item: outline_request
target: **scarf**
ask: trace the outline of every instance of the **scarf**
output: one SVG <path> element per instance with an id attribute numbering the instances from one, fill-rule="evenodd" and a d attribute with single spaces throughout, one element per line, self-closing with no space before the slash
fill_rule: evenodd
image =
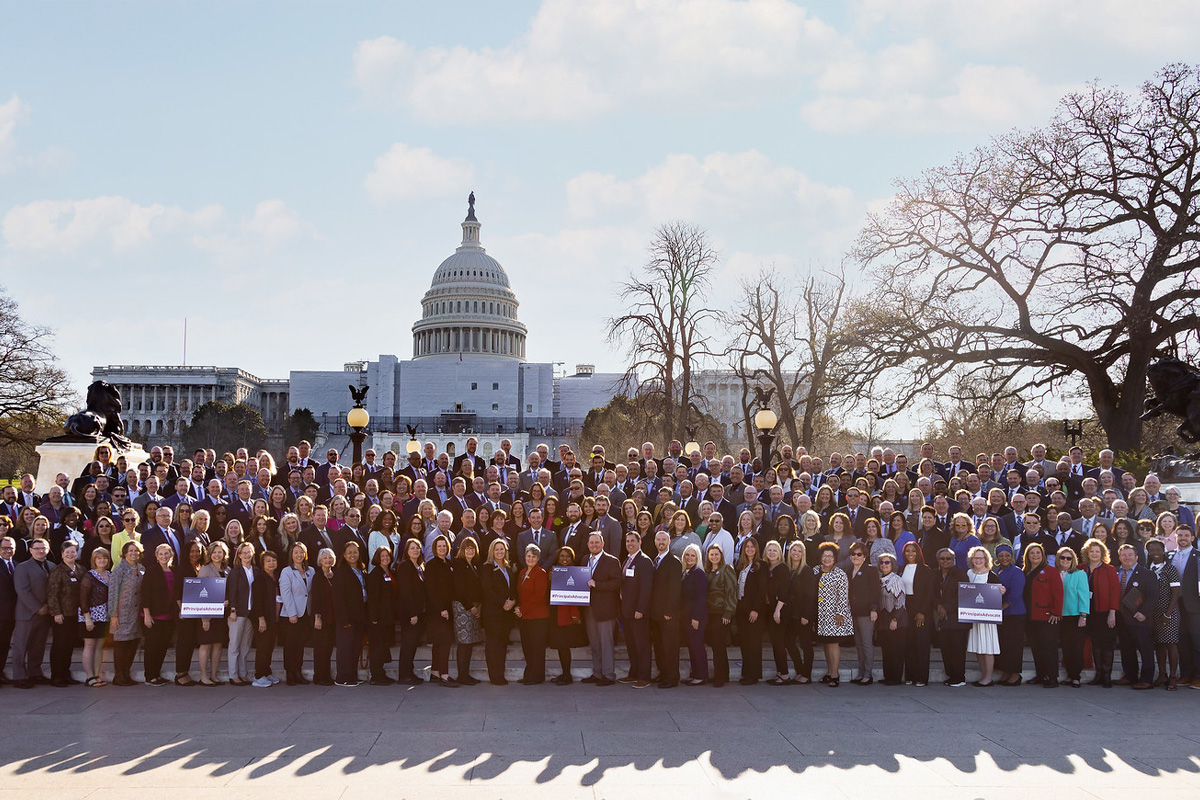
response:
<path id="1" fill-rule="evenodd" d="M 901 576 L 895 572 L 880 577 L 882 606 L 885 612 L 892 612 L 905 606 L 905 594 L 903 580 Z"/>

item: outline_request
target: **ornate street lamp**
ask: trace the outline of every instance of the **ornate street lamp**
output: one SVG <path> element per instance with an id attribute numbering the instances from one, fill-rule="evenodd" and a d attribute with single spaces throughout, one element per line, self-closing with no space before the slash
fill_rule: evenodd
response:
<path id="1" fill-rule="evenodd" d="M 350 390 L 355 402 L 354 407 L 347 413 L 347 423 L 351 430 L 350 438 L 353 444 L 352 463 L 357 465 L 362 463 L 362 445 L 366 437 L 365 430 L 370 422 L 370 415 L 362 404 L 369 387 L 365 386 L 360 388 L 351 385 Z"/>
<path id="2" fill-rule="evenodd" d="M 415 426 L 405 425 L 409 434 L 409 440 L 406 444 L 406 452 L 409 454 L 420 452 L 421 448 L 416 436 L 417 430 Z"/>
<path id="3" fill-rule="evenodd" d="M 771 453 L 773 442 L 775 438 L 773 431 L 778 421 L 777 415 L 769 408 L 764 407 L 755 414 L 754 423 L 759 432 L 758 439 L 760 446 L 764 472 L 771 470 Z"/>

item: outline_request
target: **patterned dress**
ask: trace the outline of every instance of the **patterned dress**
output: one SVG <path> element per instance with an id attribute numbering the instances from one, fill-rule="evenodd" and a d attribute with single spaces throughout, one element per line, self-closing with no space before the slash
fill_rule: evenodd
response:
<path id="1" fill-rule="evenodd" d="M 1175 566 L 1169 560 L 1159 564 L 1151 564 L 1149 568 L 1159 582 L 1158 602 L 1154 624 L 1154 640 L 1156 644 L 1175 644 L 1179 643 L 1180 616 L 1178 604 L 1169 618 L 1164 619 L 1162 615 L 1166 613 L 1170 605 L 1171 589 L 1181 587 L 1181 578 Z"/>
<path id="2" fill-rule="evenodd" d="M 843 570 L 836 567 L 827 572 L 822 572 L 820 567 L 815 567 L 814 572 L 817 588 L 817 632 L 818 640 L 824 643 L 837 643 L 849 646 L 854 644 L 854 627 L 849 605 L 849 578 Z M 839 627 L 836 621 L 836 615 L 841 615 L 843 622 Z"/>

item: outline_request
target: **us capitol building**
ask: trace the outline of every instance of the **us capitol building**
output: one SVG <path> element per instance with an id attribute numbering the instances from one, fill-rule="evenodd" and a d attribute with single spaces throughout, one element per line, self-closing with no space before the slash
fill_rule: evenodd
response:
<path id="1" fill-rule="evenodd" d="M 483 248 L 472 195 L 459 247 L 439 265 L 421 302 L 421 317 L 413 326 L 412 360 L 381 354 L 377 360 L 348 362 L 338 371 L 293 370 L 287 379 L 262 379 L 236 367 L 180 366 L 95 366 L 92 377 L 119 387 L 127 411 L 123 414 L 133 439 L 150 443 L 176 442 L 195 409 L 206 402 L 245 403 L 259 410 L 270 432 L 279 433 L 293 409 L 308 408 L 332 441 L 349 433 L 344 419 L 352 404 L 347 384 L 371 386 L 364 404 L 371 416 L 372 447 L 403 452 L 411 425 L 421 440 L 460 450 L 468 434 L 477 436 L 486 458 L 504 437 L 512 441 L 515 452 L 523 453 L 541 441 L 554 446 L 577 435 L 589 410 L 602 406 L 622 390 L 622 375 L 597 373 L 590 364 L 577 365 L 573 374 L 555 374 L 555 364 L 526 362 L 526 326 L 518 319 L 519 302 L 503 266 Z"/>

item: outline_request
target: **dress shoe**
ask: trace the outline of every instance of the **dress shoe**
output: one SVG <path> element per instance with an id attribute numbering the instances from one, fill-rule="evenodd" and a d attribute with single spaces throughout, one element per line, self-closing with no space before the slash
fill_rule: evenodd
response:
<path id="1" fill-rule="evenodd" d="M 84 683 L 72 677 L 67 677 L 66 681 L 68 685 L 80 685 Z M 186 683 L 182 685 L 187 685 Z"/>
<path id="2" fill-rule="evenodd" d="M 715 688 L 721 688 L 725 685 L 726 681 L 723 679 L 714 679 L 710 684 Z"/>
<path id="3" fill-rule="evenodd" d="M 380 678 L 373 678 L 369 681 L 370 685 L 377 686 L 385 686 L 393 684 L 394 682 L 391 678 L 387 677 Z"/>
<path id="4" fill-rule="evenodd" d="M 598 678 L 596 675 L 592 674 L 582 679 L 582 683 L 597 683 L 602 678 Z"/>
<path id="5" fill-rule="evenodd" d="M 400 679 L 394 682 L 404 685 L 414 686 L 423 684 L 425 681 L 420 677 L 415 675 L 411 675 Z M 392 681 L 388 680 L 390 684 Z"/>
<path id="6" fill-rule="evenodd" d="M 621 684 L 632 684 L 638 681 L 634 676 L 627 676 L 617 679 L 617 682 Z"/>
<path id="7" fill-rule="evenodd" d="M 873 676 L 866 676 L 868 677 L 858 679 L 856 683 L 861 686 L 871 686 L 874 682 Z M 986 685 L 991 685 L 990 683 Z"/>
<path id="8" fill-rule="evenodd" d="M 50 685 L 59 688 L 65 688 L 69 686 L 69 683 L 64 679 L 54 679 L 50 681 Z"/>
<path id="9" fill-rule="evenodd" d="M 636 681 L 631 685 L 636 689 L 641 689 L 646 688 L 652 685 L 650 681 Z"/>
<path id="10" fill-rule="evenodd" d="M 298 684 L 294 676 L 286 676 L 285 684 L 288 686 L 294 686 Z"/>
<path id="11" fill-rule="evenodd" d="M 598 678 L 595 682 L 595 686 L 600 686 L 602 687 L 615 685 L 616 681 L 612 679 L 606 678 Z"/>
<path id="12" fill-rule="evenodd" d="M 1135 682 L 1127 677 L 1122 677 L 1122 678 L 1112 681 L 1113 685 L 1122 686 L 1131 685 Z"/>
<path id="13" fill-rule="evenodd" d="M 489 682 L 493 685 L 502 686 L 510 684 L 507 679 L 502 678 L 497 680 L 492 680 Z"/>
<path id="14" fill-rule="evenodd" d="M 458 684 L 461 685 L 470 686 L 479 684 L 480 680 L 475 678 L 468 674 L 460 674 L 457 679 Z"/>
<path id="15" fill-rule="evenodd" d="M 314 679 L 312 683 L 317 686 L 326 687 L 335 685 L 335 682 L 331 679 L 324 678 L 320 679 Z"/>
<path id="16" fill-rule="evenodd" d="M 663 681 L 658 684 L 658 688 L 663 689 L 669 689 L 678 687 L 679 683 L 678 681 Z"/>
<path id="17" fill-rule="evenodd" d="M 458 688 L 459 684 L 454 679 L 447 676 L 443 676 L 431 682 L 436 685 L 448 688 Z"/>
<path id="18" fill-rule="evenodd" d="M 297 673 L 293 678 L 296 684 L 301 685 L 310 685 L 311 681 L 306 678 L 301 674 Z"/>
<path id="19" fill-rule="evenodd" d="M 758 682 L 757 679 L 746 677 L 742 677 L 744 678 L 739 679 L 739 684 L 745 686 L 755 685 Z"/>
<path id="20" fill-rule="evenodd" d="M 19 689 L 33 689 L 34 685 L 32 681 L 26 680 L 16 680 L 12 682 L 12 686 Z"/>
<path id="21" fill-rule="evenodd" d="M 1144 682 L 1140 682 L 1132 685 L 1132 688 L 1136 690 L 1147 690 L 1153 688 L 1153 684 Z"/>
<path id="22" fill-rule="evenodd" d="M 553 682 L 557 685 L 564 686 L 573 683 L 573 679 L 571 675 L 567 674 L 563 674 L 555 678 Z"/>

